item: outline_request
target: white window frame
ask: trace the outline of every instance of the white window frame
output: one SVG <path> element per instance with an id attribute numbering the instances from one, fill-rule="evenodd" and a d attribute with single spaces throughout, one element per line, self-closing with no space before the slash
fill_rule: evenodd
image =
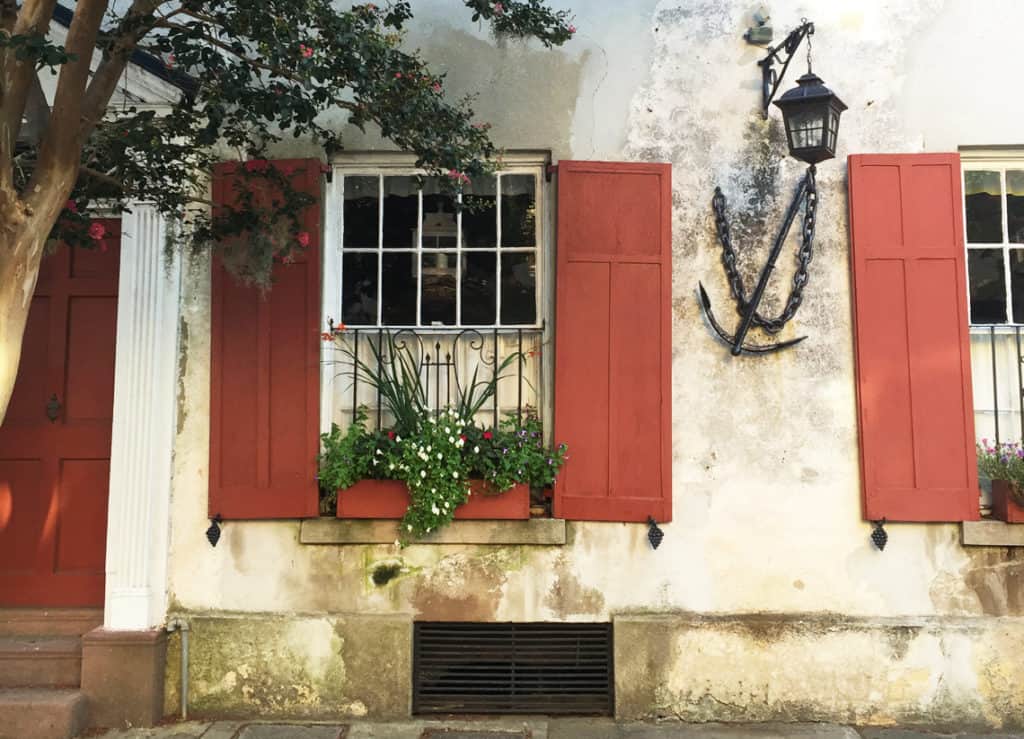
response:
<path id="1" fill-rule="evenodd" d="M 1005 327 L 1024 326 L 1024 323 L 1013 321 L 1013 309 L 1010 264 L 1010 249 L 1024 249 L 1024 243 L 1009 242 L 1006 179 L 1006 169 L 1024 171 L 1024 148 L 1008 148 L 1006 149 L 982 149 L 961 151 L 961 183 L 963 190 L 961 202 L 965 251 L 965 273 L 968 316 L 971 329 L 988 331 L 990 327 Z M 971 297 L 969 269 L 969 251 L 983 249 L 1001 249 L 1003 254 L 1003 275 L 1006 304 L 1006 320 L 1000 323 L 975 324 L 971 312 Z M 966 174 L 970 171 L 998 171 L 1000 175 L 1001 195 L 1002 232 L 1003 238 L 1001 242 L 970 244 L 967 237 L 966 190 Z"/>
<path id="2" fill-rule="evenodd" d="M 419 333 L 451 334 L 466 330 L 513 332 L 519 329 L 540 331 L 542 352 L 540 373 L 539 412 L 546 421 L 553 417 L 552 393 L 543 390 L 553 386 L 553 363 L 550 359 L 553 352 L 554 274 L 555 253 L 553 219 L 548 217 L 554 206 L 554 188 L 550 187 L 546 176 L 551 160 L 549 151 L 532 150 L 504 153 L 501 174 L 531 174 L 536 176 L 536 204 L 537 244 L 532 248 L 507 248 L 508 253 L 535 252 L 536 323 L 503 326 L 500 322 L 501 260 L 502 248 L 475 250 L 496 253 L 497 324 L 483 325 L 405 326 L 381 325 L 382 306 L 380 276 L 383 261 L 378 257 L 378 320 L 376 325 L 359 325 L 361 329 L 374 330 L 378 328 L 389 330 L 411 329 Z M 325 331 L 330 319 L 341 323 L 343 254 L 353 249 L 343 249 L 344 180 L 346 176 L 397 176 L 423 174 L 415 166 L 415 156 L 401 152 L 342 152 L 330 157 L 330 171 L 324 194 L 322 253 L 321 320 Z M 333 404 L 337 374 L 321 362 L 321 432 L 328 432 L 335 414 Z M 455 250 L 457 270 L 456 282 L 461 285 L 461 253 L 475 251 L 461 248 L 461 214 L 457 214 L 458 242 Z M 421 235 L 415 249 L 417 270 L 421 269 L 421 254 L 441 251 L 437 249 L 423 249 Z M 461 318 L 461 288 L 457 293 L 456 319 Z M 384 249 L 378 240 L 377 250 L 365 252 L 382 254 L 400 250 Z M 545 422 L 545 437 L 551 433 L 551 423 Z M 422 281 L 418 280 L 417 290 L 422 290 Z M 495 205 L 500 214 L 500 198 Z M 420 303 L 417 299 L 417 313 L 419 317 Z"/>

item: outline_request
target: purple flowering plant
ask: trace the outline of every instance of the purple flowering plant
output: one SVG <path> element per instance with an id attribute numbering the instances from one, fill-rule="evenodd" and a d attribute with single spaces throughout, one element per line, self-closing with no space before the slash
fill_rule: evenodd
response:
<path id="1" fill-rule="evenodd" d="M 1024 505 L 1024 446 L 1019 442 L 1012 442 L 992 443 L 988 438 L 983 438 L 977 446 L 978 467 L 980 474 L 992 480 L 1004 480 L 1009 483 L 1014 498 L 1018 504 Z"/>

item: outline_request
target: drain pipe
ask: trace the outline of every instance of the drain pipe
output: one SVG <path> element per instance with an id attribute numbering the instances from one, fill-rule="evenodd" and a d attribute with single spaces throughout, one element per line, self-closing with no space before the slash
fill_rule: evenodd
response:
<path id="1" fill-rule="evenodd" d="M 168 632 L 180 631 L 181 636 L 180 640 L 181 646 L 180 671 L 181 675 L 180 692 L 181 721 L 187 720 L 188 712 L 189 635 L 190 629 L 188 622 L 177 616 L 169 621 L 166 628 Z"/>

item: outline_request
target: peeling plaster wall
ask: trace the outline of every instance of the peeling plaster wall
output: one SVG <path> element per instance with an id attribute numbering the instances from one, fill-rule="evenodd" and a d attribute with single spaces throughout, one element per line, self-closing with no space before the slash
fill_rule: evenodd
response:
<path id="1" fill-rule="evenodd" d="M 906 660 L 884 645 L 907 619 L 928 619 L 927 645 L 904 686 L 883 696 L 903 719 L 927 712 L 997 725 L 1020 722 L 1022 706 L 1005 688 L 1024 679 L 1012 647 L 1001 659 L 994 629 L 1019 634 L 1024 628 L 1024 555 L 1004 549 L 963 549 L 955 525 L 894 525 L 884 556 L 873 549 L 860 510 L 849 280 L 845 154 L 949 150 L 960 144 L 1019 144 L 1024 97 L 992 99 L 1011 82 L 1012 33 L 1024 23 L 1024 7 L 1006 0 L 980 5 L 939 0 L 770 2 L 777 40 L 804 15 L 815 20 L 814 66 L 850 107 L 841 124 L 839 157 L 819 166 L 820 209 L 811 279 L 801 311 L 782 336 L 809 335 L 805 344 L 777 355 L 735 360 L 708 334 L 694 294 L 702 280 L 718 312 L 732 314 L 708 204 L 715 185 L 723 186 L 748 279 L 757 272 L 802 168 L 786 154 L 777 114 L 765 122 L 758 113 L 761 50 L 742 42 L 752 4 L 729 0 L 577 3 L 578 38 L 561 51 L 493 39 L 465 21 L 456 0 L 421 2 L 419 34 L 408 39 L 448 74 L 449 93 L 481 92 L 476 108 L 507 148 L 549 148 L 556 158 L 664 160 L 673 163 L 673 521 L 659 550 L 651 552 L 643 525 L 573 523 L 565 547 L 423 546 L 300 546 L 297 522 L 228 523 L 216 550 L 205 541 L 208 437 L 209 285 L 207 264 L 191 264 L 183 305 L 180 410 L 176 447 L 170 583 L 171 610 L 201 619 L 227 614 L 237 623 L 264 624 L 263 636 L 236 637 L 240 645 L 262 638 L 268 651 L 283 640 L 277 620 L 298 613 L 322 620 L 341 614 L 397 615 L 426 620 L 600 620 L 637 612 L 696 612 L 744 624 L 766 613 L 828 620 L 826 631 L 805 630 L 776 640 L 731 629 L 727 639 L 675 628 L 676 661 L 645 679 L 665 689 L 634 715 L 674 714 L 703 719 L 759 718 L 757 692 L 740 689 L 748 669 L 758 670 L 793 708 L 785 717 L 887 720 L 871 709 L 875 687 L 854 669 L 829 681 L 794 682 L 795 670 L 826 670 L 836 663 L 896 665 Z M 712 671 L 730 696 L 728 708 L 705 701 L 691 683 L 695 672 Z M 230 649 L 215 660 L 201 693 L 240 668 Z M 991 656 L 984 668 L 963 655 L 978 629 Z M 788 265 L 784 256 L 765 311 L 781 307 Z M 351 150 L 389 148 L 376 137 L 345 131 Z M 958 699 L 943 702 L 935 681 L 956 679 Z M 289 143 L 280 155 L 317 154 L 300 143 Z M 212 700 L 210 710 L 229 711 L 245 704 Z M 375 584 L 372 574 L 382 563 L 390 574 Z M 791 86 L 803 63 L 797 59 L 784 87 Z M 980 59 L 991 79 L 978 84 Z M 952 652 L 937 648 L 948 633 Z"/>

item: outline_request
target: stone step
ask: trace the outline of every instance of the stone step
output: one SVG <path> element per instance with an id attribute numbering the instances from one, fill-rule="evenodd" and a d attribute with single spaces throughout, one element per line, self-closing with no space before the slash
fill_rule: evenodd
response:
<path id="1" fill-rule="evenodd" d="M 0 608 L 0 636 L 80 636 L 103 624 L 103 608 Z"/>
<path id="2" fill-rule="evenodd" d="M 76 687 L 80 686 L 82 657 L 81 638 L 76 636 L 46 637 L 15 636 L 11 637 L 0 637 L 0 688 L 25 687 Z"/>
<path id="3" fill-rule="evenodd" d="M 0 688 L 0 739 L 71 739 L 87 728 L 87 704 L 85 696 L 79 690 L 43 688 Z"/>

